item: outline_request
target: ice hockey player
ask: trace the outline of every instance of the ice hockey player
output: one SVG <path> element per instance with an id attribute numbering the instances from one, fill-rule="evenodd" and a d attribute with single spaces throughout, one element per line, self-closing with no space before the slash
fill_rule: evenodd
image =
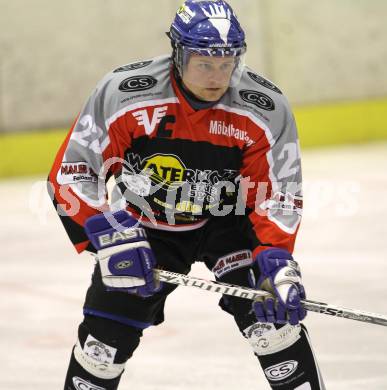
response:
<path id="1" fill-rule="evenodd" d="M 116 390 L 126 364 L 139 344 L 144 329 L 163 323 L 165 299 L 176 287 L 155 280 L 152 269 L 159 268 L 186 274 L 194 261 L 202 261 L 219 281 L 268 290 L 272 298 L 253 302 L 246 299 L 223 296 L 219 306 L 233 316 L 241 334 L 251 346 L 271 387 L 277 390 L 316 390 L 325 388 L 305 328 L 300 322 L 306 314 L 300 303 L 305 296 L 298 265 L 292 255 L 301 216 L 302 201 L 300 156 L 295 121 L 286 99 L 278 87 L 243 64 L 246 48 L 245 35 L 231 6 L 220 0 L 206 1 L 188 0 L 178 10 L 167 34 L 172 46 L 172 54 L 121 66 L 104 77 L 86 103 L 59 151 L 49 176 L 49 191 L 66 231 L 78 252 L 87 251 L 95 253 L 96 265 L 83 308 L 84 318 L 78 329 L 78 339 L 73 348 L 65 382 L 65 390 Z M 111 177 L 115 182 L 112 192 L 107 192 L 106 183 Z"/>

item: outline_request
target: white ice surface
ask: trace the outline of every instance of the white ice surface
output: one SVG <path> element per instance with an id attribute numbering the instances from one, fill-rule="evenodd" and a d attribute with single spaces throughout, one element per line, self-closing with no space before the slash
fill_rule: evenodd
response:
<path id="1" fill-rule="evenodd" d="M 89 283 L 93 262 L 89 256 L 75 253 L 46 195 L 44 182 L 31 179 L 0 181 L 1 228 L 0 232 L 0 390 L 54 390 L 62 388 L 71 348 L 76 338 L 77 325 L 82 320 L 81 309 L 85 291 Z M 387 314 L 387 144 L 349 147 L 303 153 L 305 189 L 305 213 L 296 248 L 295 256 L 301 265 L 309 299 Z M 146 330 L 139 349 L 128 363 L 120 388 L 142 390 L 218 389 L 227 390 L 268 389 L 265 379 L 245 340 L 241 337 L 231 318 L 217 307 L 218 295 L 181 287 L 167 301 L 164 325 Z M 318 314 L 310 313 L 305 322 L 308 327 L 328 390 L 387 390 L 387 328 Z M 200 264 L 193 266 L 192 275 L 211 278 L 210 273 Z"/>

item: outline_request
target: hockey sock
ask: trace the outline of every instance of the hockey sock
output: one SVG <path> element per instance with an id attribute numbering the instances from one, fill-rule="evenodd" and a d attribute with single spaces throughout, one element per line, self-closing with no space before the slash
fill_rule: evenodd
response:
<path id="1" fill-rule="evenodd" d="M 325 388 L 317 363 L 310 345 L 308 335 L 304 326 L 301 326 L 300 338 L 292 345 L 280 351 L 270 354 L 257 356 L 264 371 L 266 377 L 273 389 L 280 390 L 324 390 Z"/>

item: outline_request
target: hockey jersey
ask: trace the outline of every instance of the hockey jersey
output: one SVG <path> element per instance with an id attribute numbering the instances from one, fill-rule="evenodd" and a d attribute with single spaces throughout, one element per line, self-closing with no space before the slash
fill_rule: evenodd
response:
<path id="1" fill-rule="evenodd" d="M 252 229 L 255 254 L 267 245 L 283 248 L 292 252 L 301 217 L 302 201 L 300 154 L 295 121 L 286 98 L 276 86 L 247 67 L 237 87 L 229 88 L 221 100 L 210 108 L 198 110 L 193 109 L 182 94 L 175 79 L 170 56 L 161 56 L 150 60 L 133 63 L 117 68 L 101 80 L 81 111 L 59 151 L 49 175 L 49 191 L 59 215 L 70 238 L 78 252 L 93 249 L 83 229 L 86 219 L 100 212 L 126 208 L 146 227 L 175 231 L 196 229 L 204 225 L 210 218 L 231 213 L 247 215 Z M 113 190 L 108 190 L 107 182 L 113 182 Z"/>

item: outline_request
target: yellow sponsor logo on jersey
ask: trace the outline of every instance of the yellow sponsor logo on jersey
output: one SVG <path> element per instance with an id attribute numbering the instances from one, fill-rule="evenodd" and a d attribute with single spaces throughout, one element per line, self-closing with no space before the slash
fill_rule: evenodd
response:
<path id="1" fill-rule="evenodd" d="M 202 205 L 200 204 L 196 204 L 190 201 L 181 201 L 183 202 L 178 202 L 176 205 L 176 210 L 178 210 L 180 212 L 197 213 L 201 213 L 203 209 Z"/>
<path id="2" fill-rule="evenodd" d="M 158 183 L 162 183 L 168 187 L 173 186 L 179 186 L 184 182 L 185 178 L 184 171 L 185 173 L 186 168 L 183 164 L 180 159 L 175 156 L 171 155 L 163 155 L 159 154 L 151 156 L 147 159 L 143 169 L 143 172 L 149 176 L 153 182 Z"/>

